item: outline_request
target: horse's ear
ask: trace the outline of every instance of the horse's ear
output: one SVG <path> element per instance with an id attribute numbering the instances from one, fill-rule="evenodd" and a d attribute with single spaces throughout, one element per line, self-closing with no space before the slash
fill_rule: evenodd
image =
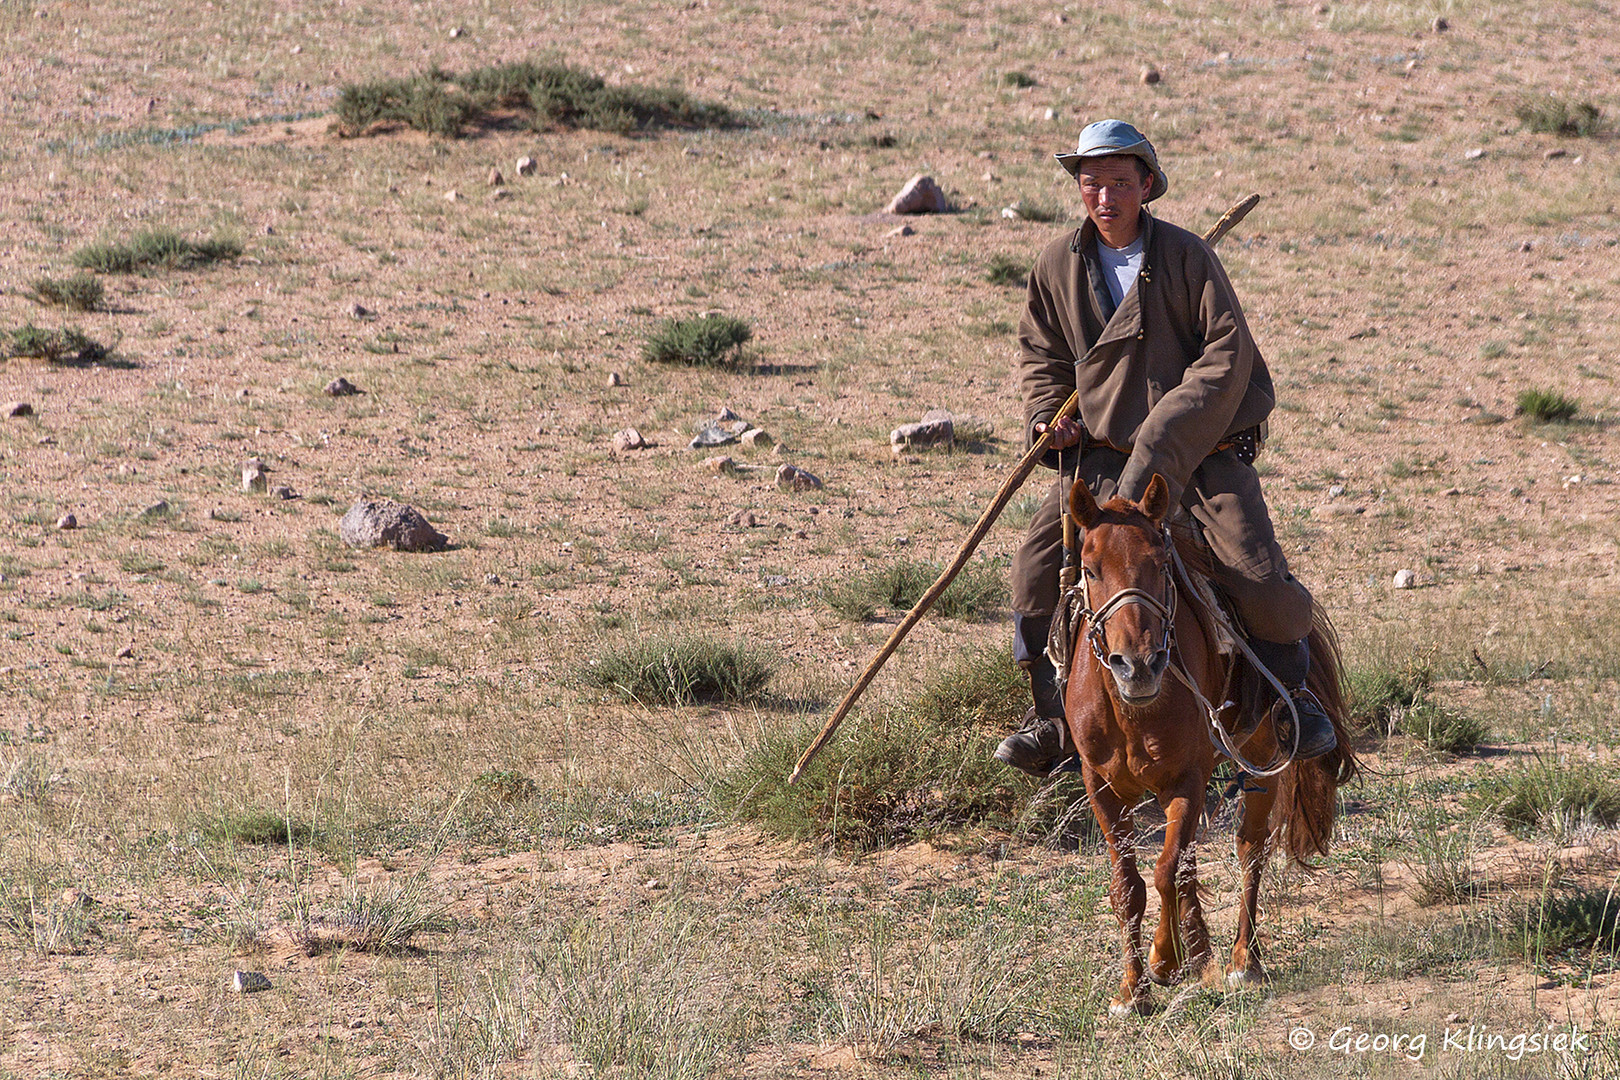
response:
<path id="1" fill-rule="evenodd" d="M 1076 477 L 1070 491 L 1070 512 L 1077 520 L 1082 528 L 1090 528 L 1100 516 L 1101 511 L 1094 497 L 1083 479 Z"/>
<path id="2" fill-rule="evenodd" d="M 1162 525 L 1169 511 L 1169 492 L 1167 483 L 1160 474 L 1155 473 L 1151 480 L 1140 504 L 1143 513 L 1151 519 L 1155 526 Z"/>

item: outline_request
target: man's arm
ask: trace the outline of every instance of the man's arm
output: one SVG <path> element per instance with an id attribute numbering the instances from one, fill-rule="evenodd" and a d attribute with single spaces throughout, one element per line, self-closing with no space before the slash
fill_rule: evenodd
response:
<path id="1" fill-rule="evenodd" d="M 1033 444 L 1075 389 L 1075 357 L 1058 315 L 1059 301 L 1047 283 L 1044 256 L 1031 272 L 1026 307 L 1019 326 L 1020 355 L 1017 368 L 1017 380 L 1024 407 L 1026 446 Z M 1068 447 L 1079 441 L 1079 424 L 1068 422 L 1059 424 L 1056 434 Z M 1043 464 L 1056 468 L 1056 454 L 1049 454 Z"/>
<path id="2" fill-rule="evenodd" d="M 1140 500 L 1155 472 L 1165 477 L 1176 506 L 1193 472 L 1225 435 L 1247 393 L 1258 353 L 1232 286 L 1215 255 L 1206 247 L 1188 268 L 1190 283 L 1199 291 L 1188 299 L 1196 303 L 1196 327 L 1204 345 L 1198 357 L 1188 366 L 1179 384 L 1167 391 L 1155 405 L 1138 431 L 1133 451 L 1120 480 L 1120 495 Z"/>

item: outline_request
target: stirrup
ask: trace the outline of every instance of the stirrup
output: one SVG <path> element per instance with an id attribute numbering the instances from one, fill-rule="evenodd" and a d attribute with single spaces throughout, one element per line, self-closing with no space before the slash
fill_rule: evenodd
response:
<path id="1" fill-rule="evenodd" d="M 1290 689 L 1289 694 L 1298 713 L 1300 724 L 1297 750 L 1292 730 L 1293 714 L 1280 698 L 1272 707 L 1272 715 L 1279 747 L 1285 753 L 1293 749 L 1294 760 L 1308 760 L 1328 754 L 1338 746 L 1338 739 L 1331 719 L 1315 694 L 1306 687 Z"/>

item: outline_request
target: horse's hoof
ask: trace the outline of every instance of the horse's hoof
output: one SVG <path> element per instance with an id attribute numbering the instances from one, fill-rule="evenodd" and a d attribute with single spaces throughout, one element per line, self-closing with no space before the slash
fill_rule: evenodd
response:
<path id="1" fill-rule="evenodd" d="M 1239 988 L 1259 986 L 1265 982 L 1265 976 L 1263 971 L 1246 968 L 1234 968 L 1226 974 L 1226 980 L 1228 987 Z"/>
<path id="2" fill-rule="evenodd" d="M 1110 1016 L 1116 1019 L 1125 1019 L 1134 1015 L 1137 1011 L 1135 1006 L 1131 1004 L 1125 1004 L 1115 1001 L 1110 1003 L 1109 1010 Z"/>
<path id="3" fill-rule="evenodd" d="M 1169 973 L 1162 973 L 1150 967 L 1146 972 L 1148 978 L 1153 984 L 1163 987 L 1168 987 L 1179 981 L 1177 969 L 1171 969 Z"/>

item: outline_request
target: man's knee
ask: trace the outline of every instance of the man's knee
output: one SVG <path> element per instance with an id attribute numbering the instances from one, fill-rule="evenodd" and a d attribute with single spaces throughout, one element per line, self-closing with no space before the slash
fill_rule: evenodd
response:
<path id="1" fill-rule="evenodd" d="M 1014 555 L 1010 569 L 1013 612 L 1024 615 L 1051 615 L 1057 608 L 1062 554 L 1061 506 L 1055 485 L 1033 517 L 1023 542 Z"/>
<path id="2" fill-rule="evenodd" d="M 1291 573 L 1285 572 L 1272 580 L 1234 582 L 1229 580 L 1221 583 L 1231 597 L 1248 633 L 1253 637 L 1277 643 L 1294 642 L 1309 636 L 1313 620 L 1313 599 L 1308 591 Z"/>

